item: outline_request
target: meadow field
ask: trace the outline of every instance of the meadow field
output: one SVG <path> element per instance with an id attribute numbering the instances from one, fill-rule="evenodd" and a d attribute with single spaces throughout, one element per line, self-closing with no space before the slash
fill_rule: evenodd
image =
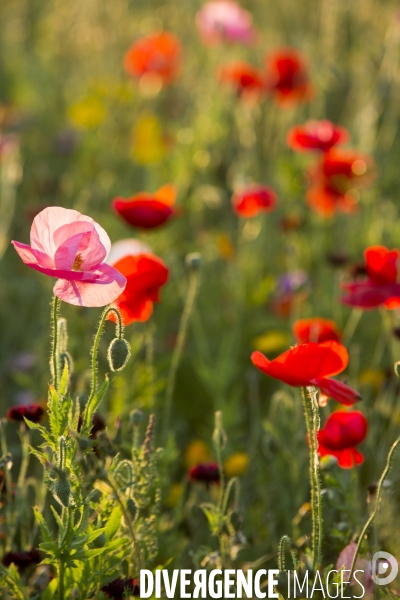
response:
<path id="1" fill-rule="evenodd" d="M 400 598 L 400 576 L 382 586 L 371 568 L 371 556 L 382 550 L 400 559 L 400 446 L 400 167 L 400 6 L 393 0 L 229 0 L 111 0 L 4 0 L 0 1 L 0 597 L 4 600 L 73 600 L 139 597 L 140 569 L 238 570 L 279 569 L 279 599 L 288 599 L 288 579 L 337 570 L 327 591 L 314 591 L 312 598 L 325 598 L 347 568 L 346 597 L 360 597 L 360 586 L 351 578 L 355 569 L 363 570 L 364 598 Z"/>

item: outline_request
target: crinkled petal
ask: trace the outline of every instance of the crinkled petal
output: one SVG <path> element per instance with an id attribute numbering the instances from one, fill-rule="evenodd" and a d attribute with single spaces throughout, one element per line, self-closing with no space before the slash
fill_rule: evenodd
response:
<path id="1" fill-rule="evenodd" d="M 46 254 L 38 250 L 35 250 L 28 245 L 16 241 L 12 241 L 13 246 L 24 263 L 32 268 L 39 270 L 42 268 L 46 269 L 50 269 L 54 268 L 54 262 L 52 258 Z"/>
<path id="2" fill-rule="evenodd" d="M 396 283 L 384 285 L 375 285 L 369 282 L 361 282 L 363 283 L 347 284 L 343 287 L 349 293 L 340 299 L 343 304 L 358 307 L 364 309 L 372 309 L 395 300 L 400 300 L 400 284 Z"/>
<path id="3" fill-rule="evenodd" d="M 100 238 L 94 224 L 81 221 L 65 225 L 55 232 L 54 238 L 58 246 L 55 255 L 55 263 L 58 268 L 71 269 L 76 258 L 79 257 L 80 270 L 90 270 L 96 267 L 103 262 L 107 255 L 107 251 Z"/>
<path id="4" fill-rule="evenodd" d="M 322 393 L 347 406 L 350 406 L 361 400 L 360 394 L 342 382 L 328 378 L 317 378 L 311 383 L 320 389 Z"/>
<path id="5" fill-rule="evenodd" d="M 113 302 L 120 296 L 124 289 L 126 284 L 126 278 L 114 268 L 104 263 L 95 271 L 97 279 L 95 282 L 79 281 L 73 281 L 62 279 L 59 280 L 54 287 L 54 294 L 65 302 L 79 306 L 96 307 L 104 306 Z"/>

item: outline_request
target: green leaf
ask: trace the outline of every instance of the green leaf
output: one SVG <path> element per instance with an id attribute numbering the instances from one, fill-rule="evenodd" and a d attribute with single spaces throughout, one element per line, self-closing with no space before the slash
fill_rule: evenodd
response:
<path id="1" fill-rule="evenodd" d="M 33 507 L 33 510 L 37 521 L 38 521 L 40 528 L 42 536 L 45 542 L 53 542 L 52 537 L 43 517 L 43 516 L 36 507 Z"/>
<path id="2" fill-rule="evenodd" d="M 117 532 L 120 526 L 122 515 L 121 510 L 117 505 L 113 510 L 108 520 L 107 526 L 105 530 L 105 534 L 106 536 L 107 542 L 112 539 Z"/>
<path id="3" fill-rule="evenodd" d="M 81 431 L 83 435 L 84 434 L 88 435 L 90 431 L 92 423 L 92 418 L 100 403 L 107 391 L 109 386 L 109 379 L 107 374 L 105 380 L 102 385 L 100 389 L 86 405 L 83 414 L 83 423 Z"/>

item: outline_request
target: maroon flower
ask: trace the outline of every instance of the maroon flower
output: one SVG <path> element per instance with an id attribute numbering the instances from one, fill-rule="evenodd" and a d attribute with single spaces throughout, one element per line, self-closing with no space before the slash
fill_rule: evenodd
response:
<path id="1" fill-rule="evenodd" d="M 2 560 L 2 564 L 7 567 L 13 564 L 19 569 L 23 570 L 31 566 L 36 565 L 41 561 L 41 557 L 39 551 L 35 549 L 29 551 L 13 552 L 9 552 L 5 554 Z"/>
<path id="2" fill-rule="evenodd" d="M 191 482 L 203 482 L 208 484 L 212 482 L 219 483 L 220 479 L 219 471 L 217 463 L 213 462 L 207 463 L 202 463 L 195 466 L 191 468 L 188 472 L 188 477 Z"/>
<path id="3" fill-rule="evenodd" d="M 136 596 L 140 596 L 139 581 L 133 578 L 117 578 L 111 582 L 102 586 L 101 591 L 105 593 L 108 597 L 114 600 L 123 600 L 124 596 L 124 592 L 128 592 L 131 595 Z"/>
<path id="4" fill-rule="evenodd" d="M 35 404 L 30 404 L 28 405 L 18 406 L 11 408 L 7 411 L 7 418 L 11 421 L 20 422 L 24 422 L 24 418 L 25 418 L 34 423 L 39 423 L 42 417 L 45 413 L 44 409 L 41 405 Z"/>

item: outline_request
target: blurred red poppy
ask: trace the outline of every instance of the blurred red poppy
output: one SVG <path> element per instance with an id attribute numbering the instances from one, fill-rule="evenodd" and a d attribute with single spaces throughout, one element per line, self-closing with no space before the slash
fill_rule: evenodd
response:
<path id="1" fill-rule="evenodd" d="M 174 213 L 173 207 L 176 196 L 176 189 L 171 185 L 165 185 L 153 194 L 145 192 L 141 192 L 130 198 L 126 198 L 118 197 L 113 200 L 113 208 L 126 222 L 135 227 L 150 229 L 158 227 L 167 221 Z"/>
<path id="2" fill-rule="evenodd" d="M 263 87 L 263 79 L 261 71 L 249 63 L 242 61 L 235 61 L 223 65 L 219 70 L 219 77 L 222 82 L 231 86 L 238 94 L 246 99 L 247 97 L 258 99 L 260 93 Z"/>
<path id="3" fill-rule="evenodd" d="M 318 317 L 314 317 L 307 319 L 301 319 L 296 321 L 293 326 L 293 332 L 297 342 L 301 344 L 311 342 L 321 343 L 332 340 L 338 342 L 340 342 L 341 335 L 334 321 Z"/>
<path id="4" fill-rule="evenodd" d="M 220 478 L 219 471 L 217 463 L 213 462 L 203 463 L 196 465 L 189 469 L 188 474 L 189 480 L 192 482 L 202 482 L 206 483 L 219 482 Z"/>
<path id="5" fill-rule="evenodd" d="M 101 587 L 101 591 L 109 598 L 113 600 L 123 600 L 123 598 L 132 597 L 132 596 L 139 597 L 140 595 L 140 586 L 138 580 L 130 577 L 122 579 L 123 578 L 117 578 Z"/>
<path id="6" fill-rule="evenodd" d="M 127 282 L 125 289 L 119 298 L 111 305 L 119 308 L 124 325 L 128 325 L 136 320 L 142 322 L 149 319 L 153 311 L 153 303 L 159 301 L 160 288 L 168 281 L 169 271 L 163 261 L 156 256 L 151 254 L 127 255 L 113 264 L 114 268 L 126 276 Z M 114 313 L 110 313 L 109 319 L 115 321 Z"/>
<path id="7" fill-rule="evenodd" d="M 24 422 L 24 418 L 25 418 L 34 423 L 39 423 L 45 413 L 44 409 L 41 405 L 35 404 L 26 405 L 18 406 L 11 408 L 7 411 L 7 418 L 11 421 L 20 422 Z"/>
<path id="8" fill-rule="evenodd" d="M 135 42 L 129 49 L 125 55 L 124 60 L 124 68 L 128 74 L 135 77 L 139 77 L 146 73 L 150 73 L 159 76 L 164 84 L 169 84 L 175 79 L 179 71 L 180 62 L 181 46 L 180 42 L 177 37 L 173 34 L 164 31 L 159 33 L 149 35 L 142 38 Z"/>
<path id="9" fill-rule="evenodd" d="M 343 127 L 334 125 L 330 120 L 323 120 L 319 121 L 311 120 L 302 125 L 298 125 L 290 129 L 287 136 L 287 143 L 291 149 L 301 152 L 314 150 L 326 152 L 334 146 L 338 144 L 345 143 L 349 137 L 348 131 Z"/>
<path id="10" fill-rule="evenodd" d="M 397 282 L 398 272 L 398 264 L 400 251 L 396 249 L 390 250 L 382 246 L 372 246 L 366 249 L 364 253 L 366 264 L 367 279 L 363 281 L 359 281 L 343 284 L 343 287 L 348 294 L 340 300 L 345 304 L 365 309 L 372 309 L 380 306 L 384 306 L 389 309 L 394 309 L 400 307 L 400 283 Z"/>
<path id="11" fill-rule="evenodd" d="M 273 96 L 278 103 L 282 105 L 294 104 L 300 102 L 307 102 L 311 100 L 313 96 L 313 88 L 310 82 L 307 67 L 304 59 L 300 52 L 293 48 L 284 48 L 271 54 L 266 60 L 266 88 Z"/>
<path id="12" fill-rule="evenodd" d="M 321 160 L 311 172 L 311 184 L 307 192 L 307 203 L 324 217 L 331 217 L 338 210 L 345 212 L 354 212 L 357 207 L 358 186 L 367 183 L 373 178 L 373 161 L 371 157 L 353 150 L 340 150 L 334 148 L 324 154 Z"/>
<path id="13" fill-rule="evenodd" d="M 273 210 L 277 201 L 277 194 L 270 188 L 266 186 L 258 184 L 254 184 L 236 193 L 232 196 L 232 203 L 234 211 L 240 216 L 243 217 L 248 218 L 257 216 L 260 212 L 269 212 Z"/>
<path id="14" fill-rule="evenodd" d="M 320 389 L 323 397 L 330 397 L 345 405 L 352 405 L 361 399 L 360 394 L 340 381 L 330 379 L 330 377 L 342 372 L 347 366 L 349 357 L 346 348 L 334 340 L 319 344 L 310 342 L 290 349 L 271 361 L 258 351 L 252 353 L 251 358 L 254 365 L 266 374 L 291 386 L 298 387 L 314 386 Z"/>
<path id="15" fill-rule="evenodd" d="M 18 569 L 22 570 L 26 569 L 31 566 L 36 566 L 43 559 L 39 551 L 34 549 L 27 551 L 12 551 L 5 554 L 2 559 L 2 564 L 8 568 L 13 563 Z"/>
<path id="16" fill-rule="evenodd" d="M 361 412 L 357 411 L 337 411 L 330 415 L 325 423 L 325 427 L 318 432 L 318 451 L 320 456 L 330 455 L 335 456 L 338 460 L 338 464 L 343 468 L 350 468 L 363 462 L 363 456 L 355 447 L 365 439 L 368 427 L 367 420 Z"/>

